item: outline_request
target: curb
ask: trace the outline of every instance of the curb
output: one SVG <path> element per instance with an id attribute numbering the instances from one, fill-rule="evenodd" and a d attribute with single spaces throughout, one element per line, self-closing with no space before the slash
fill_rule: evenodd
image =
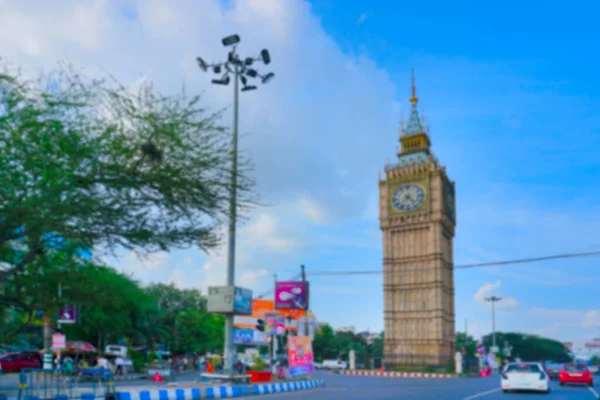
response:
<path id="1" fill-rule="evenodd" d="M 365 376 L 378 377 L 401 378 L 427 378 L 448 379 L 457 378 L 457 375 L 452 374 L 436 373 L 421 373 L 415 372 L 411 373 L 407 372 L 381 372 L 375 371 L 355 370 L 353 371 L 343 371 L 342 374 L 352 376 Z"/>
<path id="2" fill-rule="evenodd" d="M 116 397 L 117 400 L 188 400 L 213 399 L 236 398 L 241 396 L 262 395 L 298 391 L 312 389 L 323 386 L 326 383 L 322 380 L 310 380 L 297 382 L 228 386 L 216 386 L 205 388 L 179 389 L 161 390 L 117 392 Z"/>

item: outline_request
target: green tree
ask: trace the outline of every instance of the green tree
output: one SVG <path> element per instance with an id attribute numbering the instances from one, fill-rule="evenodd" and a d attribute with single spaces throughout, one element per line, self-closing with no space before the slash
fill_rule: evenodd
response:
<path id="1" fill-rule="evenodd" d="M 462 351 L 463 355 L 470 356 L 474 356 L 476 352 L 476 348 L 477 344 L 476 340 L 470 335 L 468 335 L 463 332 L 456 332 L 456 347 L 457 351 Z"/>
<path id="2" fill-rule="evenodd" d="M 504 347 L 505 342 L 512 346 L 511 357 L 518 357 L 526 361 L 540 361 L 551 360 L 557 362 L 567 362 L 571 360 L 572 356 L 562 343 L 556 340 L 535 335 L 511 332 L 501 333 L 503 332 L 496 332 L 496 342 L 499 347 Z M 492 334 L 483 337 L 483 343 L 488 349 L 492 344 Z"/>
<path id="3" fill-rule="evenodd" d="M 315 358 L 321 360 L 325 359 L 336 358 L 338 354 L 338 347 L 336 341 L 336 336 L 334 331 L 331 326 L 326 324 L 321 327 L 320 331 L 315 334 L 313 341 L 313 349 Z"/>
<path id="4" fill-rule="evenodd" d="M 175 350 L 179 352 L 195 352 L 199 353 L 214 352 L 218 352 L 223 348 L 224 342 L 224 317 L 216 314 L 208 314 L 205 310 L 201 310 L 196 308 L 189 308 L 178 314 L 176 321 L 176 325 Z"/>
<path id="5" fill-rule="evenodd" d="M 219 115 L 207 113 L 200 105 L 198 97 L 187 98 L 184 92 L 175 96 L 161 95 L 149 84 L 143 84 L 137 93 L 111 81 L 86 79 L 70 69 L 63 69 L 32 82 L 6 68 L 0 75 L 0 268 L 6 273 L 0 274 L 1 284 L 52 248 L 56 237 L 75 242 L 84 248 L 112 251 L 124 248 L 145 252 L 197 246 L 207 251 L 218 244 L 217 228 L 226 220 L 229 210 L 228 196 L 231 190 L 230 135 L 216 123 Z M 252 203 L 252 182 L 247 175 L 247 163 L 242 162 L 236 186 L 240 198 L 241 208 Z"/>

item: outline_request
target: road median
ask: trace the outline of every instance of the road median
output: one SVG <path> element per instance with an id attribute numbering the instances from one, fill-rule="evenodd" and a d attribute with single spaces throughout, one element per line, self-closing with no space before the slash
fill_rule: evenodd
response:
<path id="1" fill-rule="evenodd" d="M 457 378 L 457 375 L 453 374 L 441 373 L 409 372 L 401 372 L 385 371 L 383 372 L 379 371 L 365 370 L 347 370 L 342 372 L 343 375 L 356 376 L 382 377 L 397 378 L 431 378 L 444 379 Z"/>

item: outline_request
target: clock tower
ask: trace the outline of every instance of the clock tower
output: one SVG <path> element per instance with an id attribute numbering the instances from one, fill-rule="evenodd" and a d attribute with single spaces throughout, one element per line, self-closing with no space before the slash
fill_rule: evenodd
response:
<path id="1" fill-rule="evenodd" d="M 392 165 L 386 165 L 384 179 L 379 178 L 380 226 L 383 234 L 384 306 L 384 362 L 386 367 L 445 367 L 452 364 L 455 352 L 455 331 L 453 245 L 456 224 L 455 183 L 449 179 L 444 168 L 432 153 L 429 133 L 419 115 L 417 107 L 418 102 L 413 73 L 412 80 L 411 112 L 407 127 L 401 126 L 400 133 L 401 150 L 398 154 L 398 162 Z"/>

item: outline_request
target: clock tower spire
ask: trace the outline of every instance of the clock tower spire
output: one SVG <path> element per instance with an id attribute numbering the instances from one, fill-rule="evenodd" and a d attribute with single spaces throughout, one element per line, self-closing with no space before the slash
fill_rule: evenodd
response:
<path id="1" fill-rule="evenodd" d="M 406 128 L 402 130 L 400 137 L 401 149 L 397 156 L 401 157 L 408 154 L 421 153 L 426 156 L 430 154 L 430 148 L 431 144 L 429 136 L 426 132 L 420 118 L 417 106 L 419 100 L 416 94 L 416 88 L 414 70 L 411 70 L 411 96 L 409 100 L 411 105 L 411 110 L 409 120 Z"/>

